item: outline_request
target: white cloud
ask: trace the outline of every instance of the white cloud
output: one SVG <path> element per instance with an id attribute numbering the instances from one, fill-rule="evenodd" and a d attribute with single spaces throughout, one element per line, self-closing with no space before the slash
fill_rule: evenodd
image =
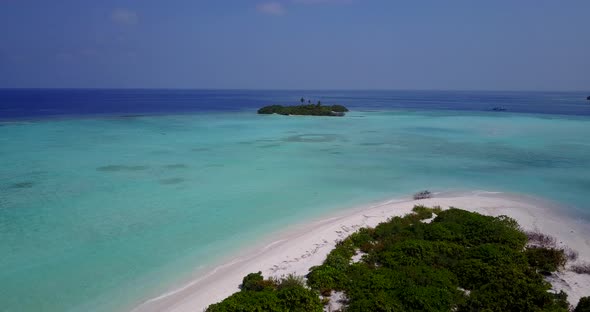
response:
<path id="1" fill-rule="evenodd" d="M 112 21 L 118 24 L 123 25 L 135 25 L 139 23 L 139 17 L 137 13 L 133 11 L 127 9 L 121 8 L 117 8 L 112 11 L 110 16 Z"/>
<path id="2" fill-rule="evenodd" d="M 274 15 L 281 15 L 285 13 L 285 9 L 281 3 L 277 2 L 265 2 L 267 3 L 262 3 L 257 5 L 256 9 L 260 12 L 265 14 Z"/>

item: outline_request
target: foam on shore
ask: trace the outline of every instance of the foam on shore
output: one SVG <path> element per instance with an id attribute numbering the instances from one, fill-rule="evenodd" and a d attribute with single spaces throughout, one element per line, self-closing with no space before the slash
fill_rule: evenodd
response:
<path id="1" fill-rule="evenodd" d="M 362 227 L 373 227 L 393 216 L 400 216 L 410 213 L 414 205 L 440 206 L 444 209 L 454 207 L 493 216 L 507 215 L 515 219 L 526 231 L 538 231 L 555 237 L 559 246 L 566 246 L 578 252 L 579 256 L 577 262 L 590 262 L 590 228 L 587 222 L 570 217 L 560 212 L 560 207 L 550 202 L 518 195 L 512 195 L 497 192 L 475 191 L 461 194 L 436 194 L 435 198 L 420 200 L 403 199 L 392 200 L 347 211 L 305 224 L 295 226 L 275 235 L 261 247 L 249 251 L 213 269 L 199 278 L 174 290 L 145 302 L 132 311 L 137 312 L 151 312 L 155 311 L 186 312 L 202 311 L 209 305 L 220 301 L 237 291 L 243 277 L 249 273 L 261 271 L 265 277 L 286 275 L 292 273 L 299 275 L 306 275 L 310 267 L 321 264 L 329 252 L 334 248 L 336 243 Z M 557 274 L 550 278 L 555 291 L 565 290 L 571 304 L 575 305 L 581 297 L 590 295 L 590 275 L 582 275 L 571 272 L 566 270 Z"/>

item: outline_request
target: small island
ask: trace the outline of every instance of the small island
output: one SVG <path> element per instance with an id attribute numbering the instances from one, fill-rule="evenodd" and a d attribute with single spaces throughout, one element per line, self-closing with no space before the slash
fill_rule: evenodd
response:
<path id="1" fill-rule="evenodd" d="M 310 100 L 307 101 L 307 105 L 304 98 L 301 98 L 300 102 L 303 104 L 299 105 L 288 106 L 276 105 L 272 105 L 263 107 L 258 110 L 258 114 L 269 114 L 292 115 L 324 116 L 335 116 L 340 117 L 345 115 L 345 111 L 346 112 L 350 111 L 344 106 L 340 105 L 322 105 L 320 100 L 316 104 L 312 104 Z"/>

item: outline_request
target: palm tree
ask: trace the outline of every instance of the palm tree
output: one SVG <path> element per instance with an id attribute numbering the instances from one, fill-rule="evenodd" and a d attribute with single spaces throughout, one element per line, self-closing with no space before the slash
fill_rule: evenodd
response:
<path id="1" fill-rule="evenodd" d="M 305 103 L 305 99 L 302 97 L 300 100 L 300 101 L 303 105 Z"/>

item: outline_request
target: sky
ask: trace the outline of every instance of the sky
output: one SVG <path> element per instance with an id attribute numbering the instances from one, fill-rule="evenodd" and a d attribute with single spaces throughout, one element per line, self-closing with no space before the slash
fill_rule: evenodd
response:
<path id="1" fill-rule="evenodd" d="M 366 89 L 503 90 L 590 90 L 590 1 L 504 0 L 477 1 L 441 0 L 170 0 L 58 0 L 0 0 L 0 88 L 165 88 L 226 89 Z"/>

